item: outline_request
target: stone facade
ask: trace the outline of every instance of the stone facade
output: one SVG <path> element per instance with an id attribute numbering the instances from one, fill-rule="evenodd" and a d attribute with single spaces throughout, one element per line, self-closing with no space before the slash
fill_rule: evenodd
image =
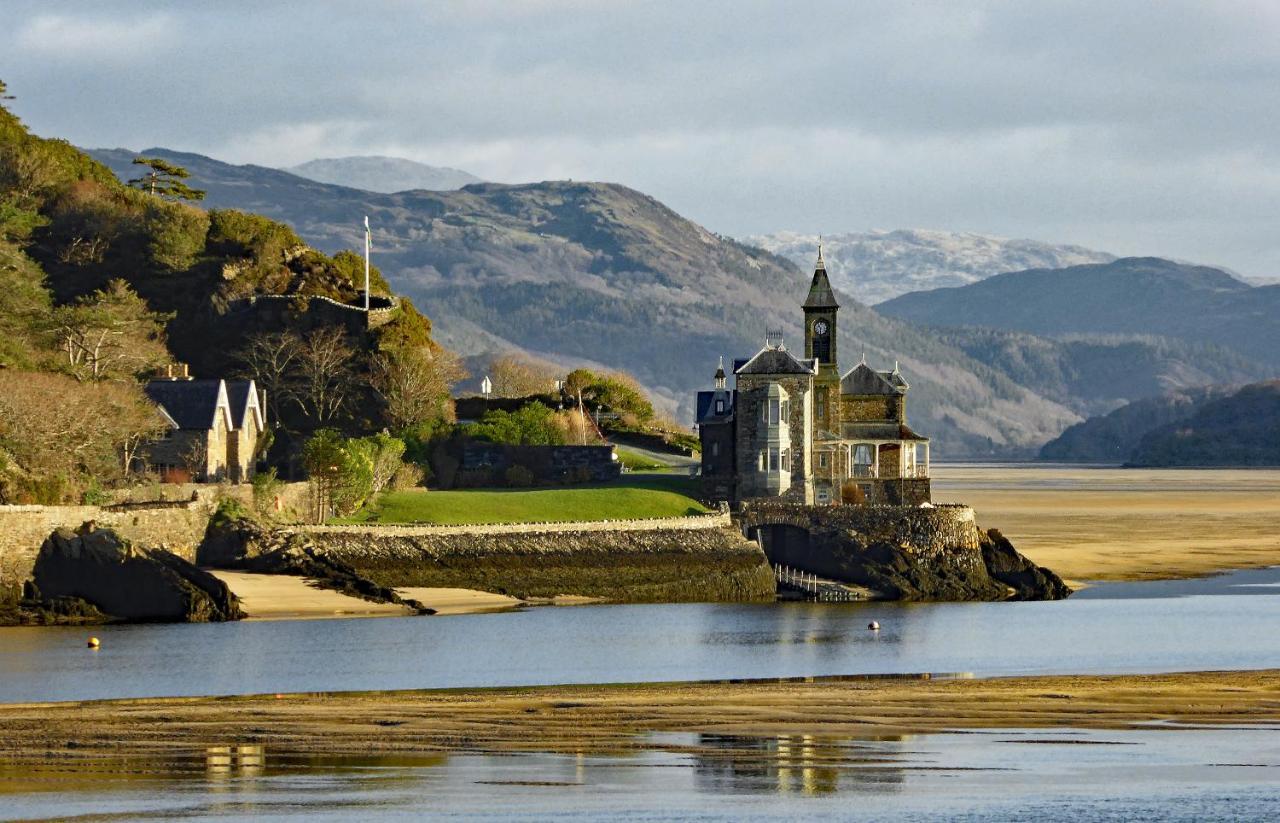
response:
<path id="1" fill-rule="evenodd" d="M 930 501 L 928 439 L 913 432 L 906 422 L 906 395 L 909 387 L 896 364 L 892 371 L 876 371 L 863 362 L 841 376 L 838 361 L 838 306 L 820 254 L 803 310 L 805 317 L 804 359 L 792 356 L 780 340 L 770 340 L 754 357 L 734 362 L 735 387 L 729 390 L 723 366 L 716 372 L 716 389 L 697 394 L 697 418 L 702 448 L 702 492 L 706 499 L 732 501 L 774 499 L 807 504 L 859 503 L 917 505 Z"/>
<path id="2" fill-rule="evenodd" d="M 145 388 L 148 395 L 159 407 L 169 427 L 164 437 L 148 444 L 143 450 L 144 469 L 156 472 L 162 479 L 172 482 L 200 481 L 241 483 L 251 480 L 255 469 L 255 452 L 258 440 L 265 428 L 265 400 L 253 381 L 193 380 L 184 376 L 167 376 L 150 381 Z"/>

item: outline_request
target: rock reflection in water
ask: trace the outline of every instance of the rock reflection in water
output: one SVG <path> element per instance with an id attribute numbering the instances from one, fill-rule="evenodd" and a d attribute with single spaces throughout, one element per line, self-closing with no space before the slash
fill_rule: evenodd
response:
<path id="1" fill-rule="evenodd" d="M 761 737 L 711 734 L 700 734 L 698 738 L 695 775 L 699 790 L 717 794 L 731 792 L 762 792 L 782 794 L 818 795 L 844 791 L 883 793 L 900 791 L 905 778 L 905 753 L 900 745 L 908 738 L 896 736 L 858 742 L 806 734 Z"/>

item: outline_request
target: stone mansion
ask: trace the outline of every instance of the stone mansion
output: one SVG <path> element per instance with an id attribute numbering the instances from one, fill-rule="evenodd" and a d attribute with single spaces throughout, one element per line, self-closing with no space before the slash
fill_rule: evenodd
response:
<path id="1" fill-rule="evenodd" d="M 909 387 L 896 364 L 891 371 L 874 370 L 864 361 L 841 375 L 837 356 L 837 304 L 820 251 L 804 308 L 805 357 L 799 358 L 786 349 L 780 338 L 770 337 L 753 357 L 733 361 L 734 387 L 730 389 L 722 361 L 715 375 L 715 389 L 697 393 L 697 420 L 702 448 L 702 490 L 707 499 L 737 502 L 745 499 L 773 497 L 804 504 L 874 503 L 916 505 L 930 501 L 929 441 L 906 425 L 906 400 Z"/>

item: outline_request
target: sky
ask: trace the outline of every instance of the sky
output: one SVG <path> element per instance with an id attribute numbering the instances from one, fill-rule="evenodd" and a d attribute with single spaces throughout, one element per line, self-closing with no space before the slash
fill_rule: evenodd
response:
<path id="1" fill-rule="evenodd" d="M 933 228 L 1073 243 L 1119 254 L 1149 254 L 1223 266 L 1247 276 L 1280 279 L 1280 0 L 1012 2 L 834 2 L 527 0 L 164 3 L 127 0 L 84 2 L 4 0 L 0 30 L 0 75 L 16 98 L 8 104 L 36 131 L 87 147 L 166 148 L 204 153 L 226 161 L 284 167 L 317 157 L 380 153 L 458 168 L 501 183 L 570 178 L 618 182 L 646 192 L 715 232 L 736 236 L 785 230 L 831 234 L 872 229 Z"/>

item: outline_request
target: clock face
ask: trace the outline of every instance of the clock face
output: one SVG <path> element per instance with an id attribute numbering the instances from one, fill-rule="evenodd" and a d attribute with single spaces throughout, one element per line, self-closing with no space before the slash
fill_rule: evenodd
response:
<path id="1" fill-rule="evenodd" d="M 814 323 L 813 329 L 815 334 L 820 336 L 826 334 L 828 330 L 828 323 L 824 320 L 819 320 Z"/>

